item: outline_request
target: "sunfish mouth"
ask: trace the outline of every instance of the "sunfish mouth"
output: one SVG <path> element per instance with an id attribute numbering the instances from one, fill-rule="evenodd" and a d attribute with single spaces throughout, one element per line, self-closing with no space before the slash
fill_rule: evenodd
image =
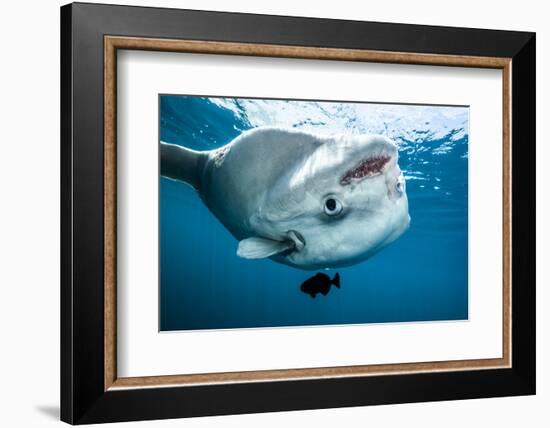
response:
<path id="1" fill-rule="evenodd" d="M 346 172 L 342 177 L 340 181 L 340 185 L 347 185 L 351 183 L 382 174 L 387 166 L 394 157 L 390 154 L 380 154 L 363 159 L 351 169 Z"/>

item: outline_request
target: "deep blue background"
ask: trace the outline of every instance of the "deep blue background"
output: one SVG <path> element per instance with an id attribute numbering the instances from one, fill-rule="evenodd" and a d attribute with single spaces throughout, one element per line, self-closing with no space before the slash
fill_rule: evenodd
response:
<path id="1" fill-rule="evenodd" d="M 328 295 L 313 299 L 299 290 L 300 284 L 315 273 L 295 269 L 267 260 L 245 260 L 236 256 L 237 242 L 208 210 L 190 186 L 160 177 L 160 330 L 173 330 L 395 322 L 467 319 L 468 313 L 467 132 L 457 139 L 458 129 L 452 128 L 444 136 L 426 131 L 427 121 L 422 128 L 397 139 L 400 146 L 400 166 L 410 178 L 407 182 L 411 227 L 402 237 L 372 258 L 358 265 L 327 272 L 331 277 L 337 270 L 341 277 L 341 289 L 333 288 Z M 254 126 L 244 109 L 239 113 L 239 101 L 235 101 L 236 111 L 221 107 L 207 98 L 165 95 L 160 97 L 160 136 L 163 141 L 203 150 L 221 147 L 243 131 Z"/>

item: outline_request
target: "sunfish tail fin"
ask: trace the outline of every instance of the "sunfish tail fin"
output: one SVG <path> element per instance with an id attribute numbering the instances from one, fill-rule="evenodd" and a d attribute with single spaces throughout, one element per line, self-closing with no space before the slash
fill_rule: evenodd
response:
<path id="1" fill-rule="evenodd" d="M 207 152 L 202 152 L 193 150 L 177 145 L 161 142 L 160 145 L 160 174 L 169 178 L 187 183 L 198 190 L 200 186 L 201 177 L 205 162 L 208 156 Z"/>
<path id="2" fill-rule="evenodd" d="M 339 273 L 336 273 L 331 281 L 333 285 L 334 285 L 338 288 L 340 288 L 340 277 Z"/>

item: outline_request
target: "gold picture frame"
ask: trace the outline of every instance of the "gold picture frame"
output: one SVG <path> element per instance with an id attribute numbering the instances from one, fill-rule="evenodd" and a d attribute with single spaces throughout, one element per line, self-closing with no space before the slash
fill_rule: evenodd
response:
<path id="1" fill-rule="evenodd" d="M 111 36 L 104 36 L 105 55 L 104 66 L 105 158 L 105 240 L 105 390 L 123 388 L 134 388 L 285 380 L 330 378 L 446 371 L 492 369 L 510 367 L 511 361 L 511 234 L 511 165 L 510 161 L 511 139 L 511 58 L 456 55 L 441 55 L 395 52 L 385 52 L 362 50 L 238 43 Z M 502 358 L 367 365 L 214 373 L 135 377 L 117 377 L 116 371 L 116 165 L 116 75 L 117 54 L 118 49 L 208 54 L 213 55 L 241 55 L 266 57 L 327 60 L 466 67 L 502 69 L 503 119 L 503 160 L 503 287 Z"/>

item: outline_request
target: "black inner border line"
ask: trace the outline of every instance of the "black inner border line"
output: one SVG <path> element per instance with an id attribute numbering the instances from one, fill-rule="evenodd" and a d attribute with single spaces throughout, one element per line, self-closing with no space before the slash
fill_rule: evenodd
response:
<path id="1" fill-rule="evenodd" d="M 294 101 L 299 102 L 309 102 L 332 103 L 359 104 L 397 105 L 412 106 L 446 107 L 455 108 L 470 108 L 470 105 L 453 104 L 423 103 L 390 102 L 347 100 L 320 99 L 296 98 L 271 97 L 239 96 L 220 95 L 200 94 L 172 93 L 158 93 L 158 97 L 167 96 L 173 96 L 207 98 L 239 99 L 285 101 L 292 102 Z"/>

